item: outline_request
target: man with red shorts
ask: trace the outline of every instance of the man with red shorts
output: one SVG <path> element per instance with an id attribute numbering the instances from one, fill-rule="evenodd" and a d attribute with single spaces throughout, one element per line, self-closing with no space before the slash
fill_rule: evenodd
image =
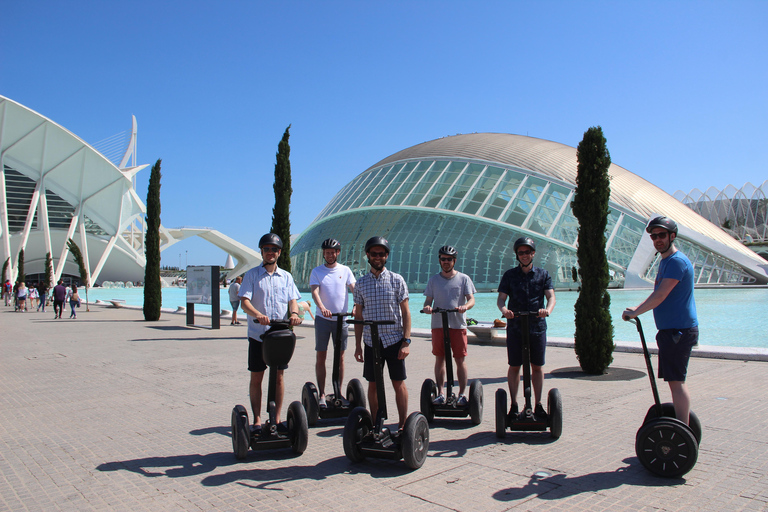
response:
<path id="1" fill-rule="evenodd" d="M 465 359 L 467 352 L 467 328 L 465 312 L 474 306 L 476 289 L 470 277 L 454 268 L 458 253 L 454 247 L 446 245 L 438 249 L 441 272 L 431 277 L 424 292 L 426 298 L 423 309 L 425 313 L 431 313 L 433 302 L 436 308 L 447 309 L 458 309 L 458 312 L 448 313 L 449 330 L 451 349 L 456 365 L 459 384 L 459 396 L 456 405 L 463 406 L 468 404 L 465 394 L 468 377 Z M 446 398 L 443 390 L 446 378 L 445 371 L 445 357 L 442 316 L 434 314 L 431 321 L 432 343 L 432 353 L 436 356 L 435 367 L 435 379 L 439 394 L 433 402 L 437 405 L 445 404 Z"/>

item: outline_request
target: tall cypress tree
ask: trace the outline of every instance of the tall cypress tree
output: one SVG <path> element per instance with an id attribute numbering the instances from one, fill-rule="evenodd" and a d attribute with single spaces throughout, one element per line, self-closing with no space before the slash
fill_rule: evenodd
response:
<path id="1" fill-rule="evenodd" d="M 50 252 L 47 252 L 45 262 L 45 277 L 43 281 L 46 290 L 51 290 L 53 283 L 53 272 L 52 257 Z"/>
<path id="2" fill-rule="evenodd" d="M 144 298 L 143 313 L 146 321 L 157 321 L 160 317 L 162 302 L 162 289 L 160 277 L 160 218 L 161 208 L 160 197 L 161 159 L 158 159 L 151 169 L 146 205 L 147 210 L 146 217 L 145 253 L 146 257 L 144 285 Z"/>
<path id="3" fill-rule="evenodd" d="M 81 282 L 81 286 L 84 286 L 86 297 L 86 311 L 89 311 L 88 300 L 89 277 L 88 270 L 85 265 L 84 259 L 78 245 L 70 238 L 67 242 L 67 246 L 70 252 L 73 256 L 78 266 Z"/>
<path id="4" fill-rule="evenodd" d="M 283 247 L 277 263 L 279 267 L 289 272 L 291 271 L 290 248 L 290 206 L 292 191 L 290 157 L 289 132 L 291 124 L 286 129 L 278 147 L 274 175 L 274 183 L 275 205 L 273 209 L 272 224 L 270 232 L 277 234 L 282 239 Z"/>
<path id="5" fill-rule="evenodd" d="M 0 278 L 0 282 L 1 280 L 4 285 L 6 279 L 8 278 L 7 275 L 6 275 L 10 260 L 10 257 L 8 257 L 3 264 L 2 269 L 2 275 Z"/>
<path id="6" fill-rule="evenodd" d="M 606 253 L 606 241 L 605 232 L 609 210 L 610 182 L 608 171 L 611 161 L 602 129 L 598 126 L 587 129 L 577 151 L 578 167 L 574 199 L 571 206 L 574 214 L 579 222 L 577 256 L 581 278 L 581 289 L 575 305 L 575 351 L 583 371 L 590 374 L 603 374 L 612 361 L 612 353 L 615 347 L 613 340 L 613 327 L 610 314 L 610 296 L 607 290 L 609 279 L 609 268 Z"/>
<path id="7" fill-rule="evenodd" d="M 18 272 L 16 281 L 20 282 L 26 281 L 25 280 L 24 257 L 24 250 L 20 249 L 18 256 L 18 263 L 17 268 Z"/>

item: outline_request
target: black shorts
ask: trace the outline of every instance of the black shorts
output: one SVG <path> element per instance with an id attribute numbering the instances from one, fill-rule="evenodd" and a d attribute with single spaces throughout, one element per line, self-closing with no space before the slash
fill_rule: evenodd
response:
<path id="1" fill-rule="evenodd" d="M 522 336 L 517 328 L 507 329 L 507 342 L 506 340 L 509 367 L 518 367 L 523 364 L 522 347 Z M 534 331 L 529 334 L 530 358 L 530 364 L 538 366 L 544 366 L 545 362 L 546 336 L 546 330 L 539 332 Z"/>
<path id="2" fill-rule="evenodd" d="M 668 382 L 673 381 L 685 382 L 687 374 L 687 369 L 692 349 L 698 342 L 699 331 L 698 326 L 685 329 L 667 329 L 659 330 L 656 337 L 659 354 L 659 362 L 658 377 L 663 379 Z"/>
<path id="3" fill-rule="evenodd" d="M 399 342 L 383 349 L 383 355 L 385 363 L 389 370 L 390 379 L 393 381 L 403 381 L 407 379 L 405 364 L 405 359 L 398 359 L 401 343 Z M 367 345 L 364 345 L 364 371 L 363 376 L 369 382 L 375 382 L 374 371 L 374 356 L 373 349 Z"/>
<path id="4" fill-rule="evenodd" d="M 251 372 L 262 372 L 266 370 L 267 366 L 263 359 L 262 350 L 263 346 L 261 341 L 249 337 L 248 364 L 248 370 Z M 278 366 L 277 370 L 284 370 L 288 368 L 288 364 L 283 366 Z"/>

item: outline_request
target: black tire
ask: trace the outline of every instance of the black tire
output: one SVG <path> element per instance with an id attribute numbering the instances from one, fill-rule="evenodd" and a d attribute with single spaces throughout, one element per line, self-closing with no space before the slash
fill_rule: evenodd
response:
<path id="1" fill-rule="evenodd" d="M 429 426 L 426 418 L 422 413 L 415 412 L 410 414 L 406 421 L 401 438 L 401 445 L 404 462 L 411 469 L 419 469 L 423 464 L 427 456 L 429 445 Z"/>
<path id="2" fill-rule="evenodd" d="M 319 414 L 319 397 L 317 389 L 312 382 L 306 382 L 302 389 L 302 398 L 301 403 L 305 409 L 308 426 L 314 426 L 317 422 Z"/>
<path id="3" fill-rule="evenodd" d="M 437 396 L 436 383 L 430 379 L 426 379 L 422 385 L 420 399 L 421 412 L 430 424 L 434 419 L 435 408 L 434 407 L 433 401 Z"/>
<path id="4" fill-rule="evenodd" d="M 556 387 L 549 390 L 548 395 L 547 409 L 550 432 L 552 438 L 559 439 L 562 433 L 562 400 L 560 392 Z"/>
<path id="5" fill-rule="evenodd" d="M 665 418 L 655 418 L 641 426 L 637 433 L 635 447 L 637 456 L 645 468 L 661 477 L 679 477 L 691 470 L 697 461 L 698 453 L 698 444 L 692 431 L 687 425 L 676 419 L 663 417 Z"/>
<path id="6" fill-rule="evenodd" d="M 702 427 L 699 418 L 692 409 L 689 414 L 689 420 L 688 424 L 693 432 L 699 444 L 701 444 L 702 432 Z M 673 403 L 669 402 L 667 403 L 662 403 L 663 415 L 665 417 L 676 418 L 676 416 Z M 658 417 L 656 406 L 652 405 L 649 409 L 644 420 L 644 424 Z"/>
<path id="7" fill-rule="evenodd" d="M 469 393 L 469 399 L 470 417 L 473 424 L 478 425 L 482 423 L 483 417 L 483 390 L 482 383 L 476 379 L 471 382 Z"/>
<path id="8" fill-rule="evenodd" d="M 353 379 L 348 382 L 346 399 L 350 402 L 351 408 L 360 407 L 366 408 L 367 403 L 365 390 L 360 380 L 356 379 Z"/>
<path id="9" fill-rule="evenodd" d="M 503 389 L 499 388 L 496 392 L 495 397 L 495 410 L 496 416 L 495 420 L 496 426 L 496 437 L 502 440 L 505 436 L 507 425 L 507 392 Z"/>
<path id="10" fill-rule="evenodd" d="M 368 410 L 362 407 L 355 407 L 348 417 L 344 428 L 343 437 L 343 443 L 345 455 L 351 462 L 356 463 L 364 461 L 365 457 L 360 448 L 361 441 L 370 433 L 373 428 L 372 419 Z"/>
<path id="11" fill-rule="evenodd" d="M 246 458 L 250 445 L 250 438 L 248 414 L 243 405 L 237 405 L 233 408 L 231 417 L 232 433 L 232 441 L 233 449 L 236 459 L 241 460 Z"/>
<path id="12" fill-rule="evenodd" d="M 308 443 L 308 426 L 306 412 L 300 401 L 294 401 L 289 406 L 287 413 L 287 417 L 288 435 L 291 440 L 291 447 L 293 452 L 300 455 L 306 450 Z"/>

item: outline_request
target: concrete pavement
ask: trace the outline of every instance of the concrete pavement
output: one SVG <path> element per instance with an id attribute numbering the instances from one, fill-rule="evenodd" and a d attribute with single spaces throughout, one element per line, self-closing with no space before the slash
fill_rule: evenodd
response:
<path id="1" fill-rule="evenodd" d="M 668 480 L 647 473 L 634 454 L 634 437 L 652 400 L 642 355 L 618 352 L 607 376 L 591 377 L 581 374 L 572 348 L 549 347 L 544 391 L 555 386 L 562 392 L 564 409 L 563 436 L 555 442 L 546 434 L 508 433 L 503 441 L 494 435 L 494 392 L 506 384 L 506 355 L 503 347 L 471 345 L 468 358 L 470 378 L 480 378 L 484 385 L 485 411 L 483 423 L 474 427 L 468 419 L 436 419 L 430 428 L 430 453 L 422 469 L 409 471 L 403 463 L 371 459 L 352 465 L 344 455 L 342 441 L 343 420 L 321 420 L 310 432 L 308 448 L 300 457 L 287 450 L 253 452 L 241 463 L 231 453 L 230 410 L 238 403 L 248 406 L 245 325 L 209 330 L 210 319 L 199 318 L 199 327 L 186 327 L 184 316 L 164 313 L 159 322 L 144 322 L 141 311 L 92 306 L 90 313 L 81 308 L 77 320 L 53 320 L 53 313 L 16 313 L 2 306 L 0 314 L 0 511 L 37 510 L 388 510 L 482 511 L 511 510 L 767 510 L 768 498 L 768 362 L 695 358 L 690 362 L 689 381 L 694 407 L 704 426 L 697 466 L 683 478 Z M 299 398 L 305 380 L 315 381 L 312 327 L 298 327 L 298 345 L 286 377 L 286 404 Z M 432 375 L 433 361 L 427 339 L 415 338 L 407 362 L 411 412 L 418 409 L 420 384 Z M 347 378 L 361 377 L 362 367 L 347 352 Z M 387 386 L 391 424 L 396 422 L 393 391 Z M 670 401 L 668 388 L 660 382 L 663 401 Z"/>

